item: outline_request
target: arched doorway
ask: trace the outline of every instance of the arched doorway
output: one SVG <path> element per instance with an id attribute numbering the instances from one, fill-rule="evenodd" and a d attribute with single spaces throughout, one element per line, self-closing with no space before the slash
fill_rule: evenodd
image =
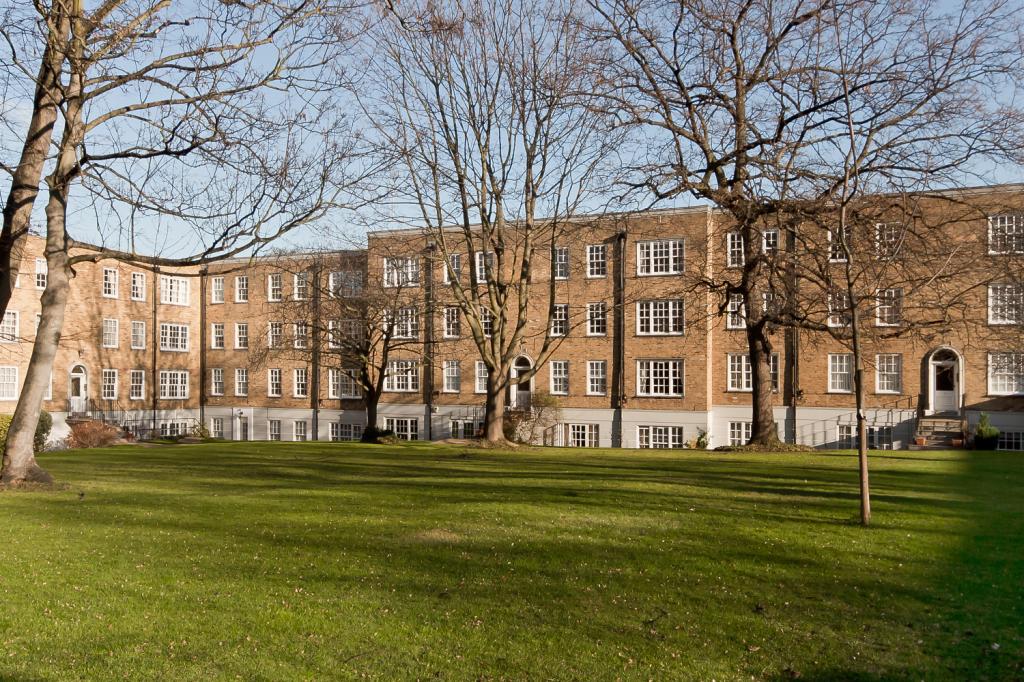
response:
<path id="1" fill-rule="evenodd" d="M 529 373 L 533 366 L 531 360 L 525 356 L 519 356 L 515 361 L 511 370 L 511 376 L 510 393 L 508 403 L 511 409 L 518 410 L 530 410 L 532 403 L 532 391 L 533 381 L 532 377 L 519 379 Z"/>
<path id="2" fill-rule="evenodd" d="M 69 413 L 74 414 L 81 414 L 88 411 L 88 381 L 86 368 L 80 364 L 73 366 L 69 373 Z"/>
<path id="3" fill-rule="evenodd" d="M 958 414 L 961 406 L 963 385 L 963 359 L 957 351 L 949 347 L 940 347 L 930 353 L 927 364 L 929 408 L 927 414 Z"/>

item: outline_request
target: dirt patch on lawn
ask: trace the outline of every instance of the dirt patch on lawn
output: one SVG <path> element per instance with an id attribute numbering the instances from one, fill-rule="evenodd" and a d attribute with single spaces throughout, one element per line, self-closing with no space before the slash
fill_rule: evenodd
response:
<path id="1" fill-rule="evenodd" d="M 423 531 L 413 534 L 409 539 L 418 544 L 456 544 L 462 541 L 462 536 L 447 529 L 438 528 Z"/>

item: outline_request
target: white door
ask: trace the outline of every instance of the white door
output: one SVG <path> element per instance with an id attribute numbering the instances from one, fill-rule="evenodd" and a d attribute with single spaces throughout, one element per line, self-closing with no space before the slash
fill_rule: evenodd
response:
<path id="1" fill-rule="evenodd" d="M 237 440 L 245 441 L 249 441 L 249 420 L 248 416 L 240 415 L 237 419 L 238 423 Z"/>
<path id="2" fill-rule="evenodd" d="M 932 403 L 934 412 L 938 413 L 949 412 L 955 412 L 959 409 L 958 400 L 958 380 L 956 362 L 938 362 L 933 364 L 933 399 Z"/>
<path id="3" fill-rule="evenodd" d="M 76 366 L 71 372 L 69 376 L 69 412 L 73 414 L 79 414 L 87 412 L 87 376 L 84 368 L 80 366 Z"/>

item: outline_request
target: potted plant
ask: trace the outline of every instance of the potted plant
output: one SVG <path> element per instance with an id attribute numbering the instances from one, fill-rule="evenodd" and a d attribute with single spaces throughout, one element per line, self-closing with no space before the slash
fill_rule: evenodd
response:
<path id="1" fill-rule="evenodd" d="M 974 437 L 974 441 L 975 449 L 982 450 L 995 450 L 997 446 L 1000 433 L 999 429 L 991 425 L 989 417 L 986 413 L 982 413 L 979 418 L 979 422 L 975 430 Z"/>

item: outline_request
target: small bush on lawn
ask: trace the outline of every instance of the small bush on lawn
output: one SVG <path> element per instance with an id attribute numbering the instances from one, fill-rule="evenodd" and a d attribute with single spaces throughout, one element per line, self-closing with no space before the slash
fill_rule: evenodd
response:
<path id="1" fill-rule="evenodd" d="M 360 441 L 366 443 L 381 443 L 385 442 L 385 439 L 394 437 L 394 432 L 390 430 L 378 428 L 378 427 L 368 425 L 363 431 Z"/>
<path id="2" fill-rule="evenodd" d="M 91 448 L 109 446 L 121 438 L 122 434 L 121 430 L 111 425 L 97 421 L 87 421 L 72 425 L 69 440 L 70 446 L 74 448 Z"/>
<path id="3" fill-rule="evenodd" d="M 998 444 L 1000 433 L 998 428 L 991 425 L 988 413 L 981 413 L 979 422 L 976 428 L 974 441 L 976 449 L 983 450 L 995 450 Z"/>

